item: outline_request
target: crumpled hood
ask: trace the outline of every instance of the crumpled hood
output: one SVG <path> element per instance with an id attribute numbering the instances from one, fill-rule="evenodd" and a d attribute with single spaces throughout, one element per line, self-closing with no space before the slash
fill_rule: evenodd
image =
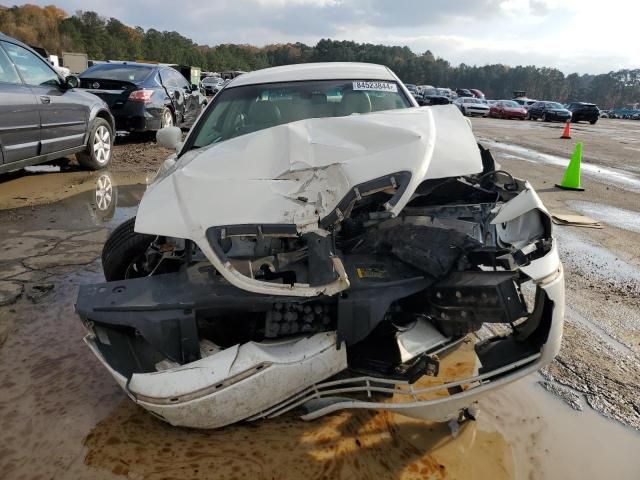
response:
<path id="1" fill-rule="evenodd" d="M 409 172 L 410 177 L 401 196 L 388 209 L 394 217 L 403 209 L 420 183 L 425 180 L 478 173 L 482 170 L 481 158 L 469 123 L 452 104 L 440 106 L 387 111 L 369 114 L 304 120 L 269 128 L 186 153 L 179 160 L 173 172 L 150 187 L 140 204 L 136 224 L 137 232 L 188 238 L 194 240 L 202 238 L 206 229 L 213 226 L 249 224 L 295 224 L 300 232 L 313 230 L 356 185 L 394 173 Z"/>

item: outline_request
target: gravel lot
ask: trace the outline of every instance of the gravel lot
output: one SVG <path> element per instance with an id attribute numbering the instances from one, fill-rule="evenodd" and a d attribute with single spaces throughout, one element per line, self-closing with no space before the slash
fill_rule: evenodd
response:
<path id="1" fill-rule="evenodd" d="M 259 424 L 235 426 L 218 432 L 197 432 L 167 427 L 130 403 L 81 341 L 83 330 L 72 309 L 77 285 L 101 279 L 99 254 L 109 230 L 134 213 L 147 183 L 169 152 L 152 143 L 120 138 L 109 172 L 83 172 L 70 160 L 59 161 L 61 173 L 14 173 L 0 176 L 0 334 L 0 469 L 3 478 L 302 478 L 600 478 L 637 478 L 640 464 L 640 276 L 640 122 L 603 119 L 595 125 L 572 125 L 572 140 L 559 140 L 562 124 L 473 118 L 474 133 L 491 149 L 502 168 L 532 183 L 551 212 L 587 214 L 603 223 L 603 230 L 557 226 L 567 285 L 567 316 L 563 346 L 557 361 L 539 375 L 529 377 L 485 398 L 479 420 L 466 424 L 455 439 L 446 425 L 430 425 L 385 413 L 347 412 L 306 424 L 293 416 Z M 577 140 L 584 143 L 583 192 L 567 192 L 554 187 Z M 104 174 L 114 184 L 116 205 L 103 212 L 96 207 L 95 184 Z M 464 348 L 446 361 L 451 374 L 472 369 L 472 360 Z"/>

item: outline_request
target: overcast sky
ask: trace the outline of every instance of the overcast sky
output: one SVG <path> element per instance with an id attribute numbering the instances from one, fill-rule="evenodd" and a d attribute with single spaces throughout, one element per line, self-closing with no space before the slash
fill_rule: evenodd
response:
<path id="1" fill-rule="evenodd" d="M 93 10 L 106 17 L 114 17 L 131 26 L 176 31 L 201 44 L 248 43 L 260 46 L 265 44 L 300 41 L 311 45 L 321 38 L 343 39 L 377 44 L 406 45 L 418 54 L 428 50 L 454 64 L 462 63 L 481 65 L 489 63 L 548 66 L 556 67 L 566 73 L 602 73 L 623 68 L 640 68 L 640 40 L 637 33 L 640 28 L 640 2 L 635 0 L 490 0 L 197 0 L 59 0 L 54 3 L 71 14 L 78 9 Z M 45 5 L 53 2 L 34 0 L 28 2 Z"/>

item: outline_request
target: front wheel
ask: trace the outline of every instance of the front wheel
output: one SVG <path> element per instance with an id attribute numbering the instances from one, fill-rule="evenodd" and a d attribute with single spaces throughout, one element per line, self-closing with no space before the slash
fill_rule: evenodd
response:
<path id="1" fill-rule="evenodd" d="M 103 248 L 102 255 L 102 262 L 104 274 L 107 281 L 114 281 L 145 276 L 150 273 L 147 263 L 146 253 L 155 238 L 153 235 L 141 234 L 134 231 L 135 216 L 120 225 L 111 233 Z"/>
<path id="2" fill-rule="evenodd" d="M 111 159 L 113 143 L 113 132 L 110 124 L 105 119 L 97 117 L 94 121 L 88 137 L 87 145 L 85 151 L 77 153 L 76 157 L 80 165 L 91 170 L 98 170 L 107 167 Z"/>
<path id="3" fill-rule="evenodd" d="M 167 107 L 164 107 L 162 114 L 161 121 L 161 128 L 162 128 L 175 125 L 174 118 L 172 111 Z"/>
<path id="4" fill-rule="evenodd" d="M 597 119 L 594 119 L 590 121 L 590 124 L 593 125 L 597 122 Z"/>

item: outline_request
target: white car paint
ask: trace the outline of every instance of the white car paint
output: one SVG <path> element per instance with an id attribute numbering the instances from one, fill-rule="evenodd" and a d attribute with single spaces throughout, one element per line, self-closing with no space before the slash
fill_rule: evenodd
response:
<path id="1" fill-rule="evenodd" d="M 190 152 L 165 162 L 162 173 L 145 194 L 138 210 L 136 231 L 194 240 L 211 263 L 230 283 L 242 289 L 262 293 L 305 296 L 330 295 L 348 287 L 348 279 L 338 263 L 334 265 L 341 276 L 335 284 L 317 287 L 266 283 L 246 277 L 216 256 L 204 236 L 207 227 L 234 224 L 293 223 L 299 232 L 323 232 L 318 223 L 350 189 L 363 182 L 399 171 L 411 171 L 411 181 L 395 205 L 386 205 L 391 216 L 398 215 L 423 180 L 479 173 L 483 165 L 468 121 L 453 106 L 447 105 L 333 118 L 304 120 L 263 130 Z M 202 359 L 183 365 L 163 365 L 157 372 L 133 374 L 129 381 L 110 367 L 95 344 L 93 331 L 85 340 L 94 353 L 134 401 L 172 424 L 211 429 L 238 421 L 277 416 L 303 404 L 310 412 L 302 417 L 307 420 L 344 408 L 387 409 L 418 418 L 441 421 L 457 417 L 461 409 L 471 406 L 480 395 L 522 377 L 548 364 L 559 351 L 564 317 L 564 284 L 562 267 L 553 238 L 550 252 L 519 269 L 546 293 L 553 306 L 551 326 L 546 342 L 538 353 L 489 372 L 433 388 L 444 393 L 433 400 L 417 400 L 414 386 L 389 379 L 369 378 L 326 380 L 347 367 L 345 346 L 337 344 L 335 331 L 271 342 L 249 342 L 222 350 L 201 343 Z M 500 243 L 513 251 L 529 248 L 531 242 L 552 227 L 545 207 L 527 182 L 522 193 L 494 209 L 494 219 Z M 396 337 L 404 360 L 426 350 L 436 349 L 447 340 L 425 321 Z M 253 82 L 280 81 L 296 77 L 287 66 L 277 71 L 248 73 L 234 80 L 227 88 Z M 369 394 L 384 391 L 395 394 L 393 401 L 383 402 L 349 398 L 354 393 Z M 309 80 L 329 73 L 328 66 L 300 69 Z M 350 69 L 349 76 L 373 78 L 369 66 Z M 174 130 L 158 136 L 172 146 L 180 142 Z M 465 385 L 460 393 L 448 393 L 446 388 Z M 383 77 L 385 68 L 375 69 Z"/>
<path id="2" fill-rule="evenodd" d="M 229 88 L 240 86 L 279 82 L 321 80 L 340 80 L 344 79 L 363 80 L 380 80 L 399 81 L 398 77 L 388 68 L 381 65 L 352 62 L 320 62 L 267 68 L 247 73 L 233 79 L 228 85 Z"/>
<path id="3" fill-rule="evenodd" d="M 348 279 L 342 277 L 333 284 L 311 287 L 305 284 L 287 285 L 257 281 L 241 274 L 217 256 L 207 241 L 206 231 L 209 227 L 248 224 L 294 224 L 300 233 L 315 231 L 323 233 L 317 222 L 333 210 L 350 189 L 364 182 L 396 172 L 407 171 L 412 175 L 404 193 L 394 206 L 386 205 L 392 217 L 402 210 L 420 183 L 427 180 L 482 172 L 482 162 L 469 124 L 452 105 L 430 107 L 395 110 L 346 117 L 309 119 L 265 129 L 187 153 L 178 160 L 173 171 L 150 186 L 140 204 L 136 221 L 136 232 L 190 239 L 195 242 L 218 271 L 233 285 L 252 292 L 280 295 L 314 296 L 321 293 L 332 294 L 349 287 Z"/>
<path id="4" fill-rule="evenodd" d="M 464 115 L 479 115 L 486 116 L 489 114 L 490 108 L 488 104 L 481 101 L 481 100 L 469 97 L 460 97 L 452 103 L 457 106 Z"/>

